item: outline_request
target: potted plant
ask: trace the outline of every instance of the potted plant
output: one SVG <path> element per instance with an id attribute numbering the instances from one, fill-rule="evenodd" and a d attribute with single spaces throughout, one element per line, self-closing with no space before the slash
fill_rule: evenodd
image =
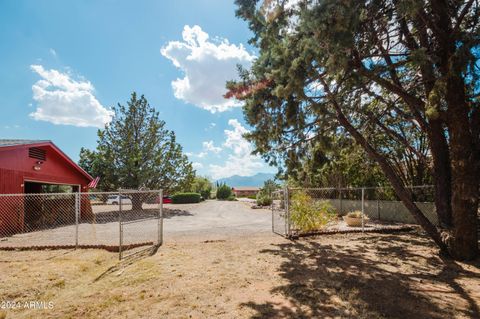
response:
<path id="1" fill-rule="evenodd" d="M 358 227 L 362 226 L 362 212 L 360 211 L 354 211 L 347 213 L 344 217 L 343 215 L 343 219 L 349 227 Z M 363 217 L 364 225 L 368 219 L 368 217 L 364 215 Z"/>

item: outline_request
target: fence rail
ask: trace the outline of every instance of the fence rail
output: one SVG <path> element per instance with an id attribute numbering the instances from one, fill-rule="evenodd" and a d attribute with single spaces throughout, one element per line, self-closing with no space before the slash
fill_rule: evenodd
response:
<path id="1" fill-rule="evenodd" d="M 272 193 L 272 232 L 288 237 L 299 233 L 300 231 L 292 220 L 292 209 L 295 209 L 298 194 L 304 194 L 310 200 L 312 205 L 321 201 L 326 201 L 333 207 L 337 215 L 341 217 L 349 212 L 356 211 L 361 211 L 362 218 L 373 220 L 380 222 L 409 224 L 415 224 L 416 222 L 408 210 L 398 198 L 392 188 L 388 187 L 365 187 L 361 188 L 287 188 L 276 191 Z M 414 201 L 419 208 L 433 224 L 438 225 L 438 221 L 434 203 L 434 187 L 429 185 L 423 185 L 421 186 L 413 186 L 408 188 Z"/>
<path id="2" fill-rule="evenodd" d="M 120 258 L 124 258 L 133 252 L 157 247 L 162 244 L 163 231 L 162 190 L 142 191 L 125 191 L 115 192 L 63 193 L 23 194 L 0 194 L 0 249 L 28 249 L 97 247 L 119 252 Z"/>

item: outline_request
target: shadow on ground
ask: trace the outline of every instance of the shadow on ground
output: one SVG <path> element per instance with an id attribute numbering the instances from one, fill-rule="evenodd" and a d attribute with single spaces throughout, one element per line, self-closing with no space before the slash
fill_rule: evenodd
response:
<path id="1" fill-rule="evenodd" d="M 480 318 L 478 303 L 458 281 L 462 277 L 475 279 L 478 285 L 479 273 L 466 270 L 454 261 L 437 257 L 437 251 L 428 240 L 418 235 L 361 235 L 354 238 L 346 237 L 334 244 L 322 244 L 321 240 L 305 239 L 277 245 L 260 253 L 278 255 L 284 260 L 279 268 L 280 276 L 285 280 L 269 292 L 273 295 L 281 295 L 287 299 L 286 303 L 267 302 L 263 303 L 249 302 L 242 304 L 255 310 L 254 318 L 322 318 L 327 317 L 360 318 L 448 318 L 455 316 L 474 318 Z M 478 268 L 480 262 L 470 264 Z"/>
<path id="2" fill-rule="evenodd" d="M 164 208 L 163 210 L 163 214 L 164 218 L 169 219 L 167 218 L 182 216 L 191 216 L 195 215 L 186 210 Z"/>

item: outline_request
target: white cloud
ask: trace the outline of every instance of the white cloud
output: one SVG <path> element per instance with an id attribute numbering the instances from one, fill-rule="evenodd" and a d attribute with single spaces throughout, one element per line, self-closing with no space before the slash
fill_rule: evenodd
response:
<path id="1" fill-rule="evenodd" d="M 217 154 L 223 150 L 221 149 L 223 148 L 214 146 L 214 142 L 212 140 L 204 142 L 203 143 L 203 149 L 208 152 L 212 152 L 216 154 Z"/>
<path id="2" fill-rule="evenodd" d="M 37 103 L 36 111 L 29 115 L 36 120 L 47 121 L 56 124 L 71 125 L 81 127 L 103 127 L 106 123 L 110 122 L 113 112 L 105 108 L 96 98 L 93 94 L 94 88 L 90 82 L 82 79 L 78 81 L 72 79 L 69 73 L 63 73 L 53 69 L 49 70 L 45 70 L 42 65 L 30 65 L 31 69 L 36 73 L 41 76 L 42 79 L 38 81 L 32 86 L 33 98 Z"/>
<path id="3" fill-rule="evenodd" d="M 226 139 L 223 146 L 231 150 L 232 152 L 226 159 L 225 163 L 222 165 L 215 165 L 213 164 L 209 165 L 210 175 L 215 179 L 227 177 L 234 175 L 247 176 L 253 175 L 257 172 L 266 168 L 266 164 L 264 162 L 259 156 L 253 155 L 251 153 L 253 149 L 252 145 L 248 141 L 244 139 L 242 135 L 248 132 L 246 128 L 242 126 L 238 120 L 234 119 L 230 119 L 228 124 L 233 127 L 233 130 L 224 130 Z"/>
<path id="4" fill-rule="evenodd" d="M 209 41 L 209 35 L 196 25 L 192 27 L 185 25 L 182 33 L 183 41 L 173 41 L 169 42 L 161 50 L 161 54 L 173 62 L 173 64 L 184 72 L 184 77 L 176 80 L 172 82 L 175 97 L 209 111 L 213 113 L 218 112 L 222 112 L 239 105 L 239 103 L 231 99 L 226 99 L 222 96 L 227 92 L 225 86 L 227 81 L 238 79 L 237 68 L 238 63 L 248 68 L 255 57 L 246 51 L 243 45 L 230 44 L 227 39 L 221 39 L 217 41 Z"/>
<path id="5" fill-rule="evenodd" d="M 190 157 L 203 158 L 204 158 L 210 153 L 219 154 L 222 150 L 222 148 L 220 147 L 215 146 L 213 141 L 211 139 L 210 141 L 206 141 L 202 143 L 202 149 L 199 153 L 187 152 L 185 154 Z"/>

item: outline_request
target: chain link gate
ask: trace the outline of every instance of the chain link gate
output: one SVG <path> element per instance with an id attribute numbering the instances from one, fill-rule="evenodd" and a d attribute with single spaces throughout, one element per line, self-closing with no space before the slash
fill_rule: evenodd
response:
<path id="1" fill-rule="evenodd" d="M 163 190 L 150 192 L 151 191 L 123 191 L 119 192 L 119 212 L 119 258 L 120 260 L 135 254 L 147 251 L 155 252 L 158 247 L 163 244 Z M 129 211 L 133 217 L 128 217 Z"/>
<path id="2" fill-rule="evenodd" d="M 290 233 L 289 209 L 288 198 L 288 188 L 272 192 L 272 202 L 271 206 L 272 216 L 272 232 L 285 237 L 289 237 Z"/>

